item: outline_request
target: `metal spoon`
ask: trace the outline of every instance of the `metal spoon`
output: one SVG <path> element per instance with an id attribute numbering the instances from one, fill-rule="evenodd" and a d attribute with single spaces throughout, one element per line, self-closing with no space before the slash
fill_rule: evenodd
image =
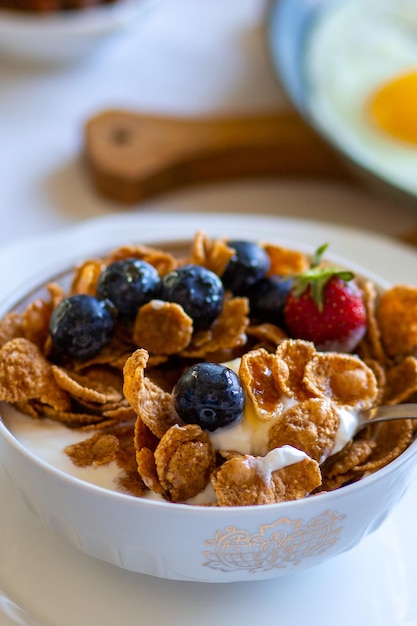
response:
<path id="1" fill-rule="evenodd" d="M 406 404 L 388 405 L 383 405 L 364 411 L 358 412 L 357 417 L 357 423 L 355 431 L 355 434 L 369 424 L 377 423 L 387 421 L 401 419 L 417 419 L 417 403 L 404 403 Z"/>

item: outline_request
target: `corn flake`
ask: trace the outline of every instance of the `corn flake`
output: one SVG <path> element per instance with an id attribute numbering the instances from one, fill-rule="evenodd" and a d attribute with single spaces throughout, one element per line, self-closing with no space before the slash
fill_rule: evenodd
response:
<path id="1" fill-rule="evenodd" d="M 389 289 L 381 294 L 377 311 L 377 316 L 383 344 L 389 356 L 395 358 L 411 354 L 413 354 L 417 347 L 417 287 L 404 285 L 398 285 Z"/>
<path id="2" fill-rule="evenodd" d="M 234 254 L 234 250 L 226 245 L 228 243 L 223 240 L 211 240 L 200 230 L 194 238 L 192 245 L 189 263 L 203 266 L 221 277 Z"/>
<path id="3" fill-rule="evenodd" d="M 135 320 L 133 330 L 133 339 L 136 344 L 145 349 L 150 353 L 156 355 L 170 355 L 178 353 L 184 350 L 190 343 L 193 332 L 193 322 L 180 305 L 176 303 L 164 302 L 160 300 L 152 300 L 140 308 Z"/>
<path id="4" fill-rule="evenodd" d="M 148 356 L 147 352 L 143 349 L 139 349 L 126 361 L 124 372 L 125 379 L 124 388 L 124 394 L 133 409 L 138 416 L 158 438 L 161 438 L 170 427 L 178 422 L 178 417 L 175 411 L 172 400 L 171 395 L 160 388 L 144 376 L 144 371 L 146 367 Z"/>
<path id="5" fill-rule="evenodd" d="M 117 389 L 111 386 L 105 384 L 100 380 L 96 380 L 91 376 L 84 376 L 54 365 L 52 367 L 52 373 L 57 384 L 72 396 L 82 402 L 87 402 L 104 405 L 110 403 L 114 403 L 118 404 L 122 401 L 123 397 L 122 393 Z"/>
<path id="6" fill-rule="evenodd" d="M 49 321 L 53 308 L 52 304 L 39 299 L 38 299 L 31 302 L 22 314 L 22 324 L 23 336 L 30 341 L 38 346 L 43 350 L 46 341 L 49 333 Z"/>
<path id="7" fill-rule="evenodd" d="M 136 454 L 137 470 L 144 483 L 148 489 L 155 493 L 163 495 L 168 500 L 168 494 L 162 486 L 159 480 L 155 462 L 155 456 L 153 451 L 143 446 Z"/>
<path id="8" fill-rule="evenodd" d="M 242 356 L 239 369 L 239 376 L 245 391 L 245 395 L 250 402 L 257 417 L 261 421 L 271 421 L 282 412 L 283 406 L 282 397 L 277 388 L 272 374 L 272 370 L 275 359 L 274 355 L 269 353 L 263 349 L 259 349 L 248 352 Z"/>
<path id="9" fill-rule="evenodd" d="M 305 367 L 304 383 L 311 393 L 318 397 L 331 399 L 338 404 L 350 406 L 359 409 L 371 408 L 375 402 L 378 392 L 377 382 L 374 373 L 365 363 L 355 356 L 338 353 L 317 353 Z"/>
<path id="10" fill-rule="evenodd" d="M 264 323 L 256 325 L 249 325 L 246 330 L 246 334 L 250 337 L 254 338 L 270 349 L 270 351 L 274 351 L 280 342 L 288 338 L 286 332 L 281 328 L 271 323 Z"/>
<path id="11" fill-rule="evenodd" d="M 334 446 L 336 434 L 339 424 L 338 412 L 335 405 L 325 398 L 313 398 L 302 402 L 286 410 L 270 429 L 269 434 L 269 450 L 286 445 L 290 445 L 303 451 L 319 463 L 330 454 Z"/>
<path id="12" fill-rule="evenodd" d="M 169 494 L 172 501 L 184 501 L 196 495 L 205 488 L 209 481 L 211 472 L 215 469 L 215 452 L 211 445 L 208 434 L 197 425 L 191 424 L 184 426 L 173 425 L 163 436 L 155 451 L 155 461 L 157 473 L 162 486 Z"/>
<path id="13" fill-rule="evenodd" d="M 226 461 L 216 472 L 212 474 L 211 483 L 216 494 L 219 506 L 242 506 L 268 504 L 303 498 L 308 495 L 321 484 L 321 474 L 317 462 L 308 458 L 300 462 L 272 472 L 270 477 L 263 471 L 261 458 L 247 455 L 233 457 Z"/>
<path id="14" fill-rule="evenodd" d="M 6 315 L 0 322 L 0 348 L 9 341 L 16 338 L 23 336 L 23 329 L 22 318 L 21 314 L 15 312 L 11 312 Z"/>
<path id="15" fill-rule="evenodd" d="M 226 299 L 222 311 L 211 327 L 209 331 L 196 332 L 189 346 L 180 353 L 182 357 L 191 358 L 204 358 L 211 354 L 225 350 L 229 350 L 237 348 L 244 345 L 246 341 L 246 336 L 245 332 L 248 325 L 248 320 L 249 306 L 246 298 L 235 297 L 237 298 Z"/>
<path id="16" fill-rule="evenodd" d="M 156 268 L 161 277 L 174 270 L 178 264 L 174 256 L 171 254 L 155 248 L 143 245 L 125 245 L 114 250 L 106 257 L 105 262 L 107 264 L 129 258 L 134 258 L 145 261 Z"/>
<path id="17" fill-rule="evenodd" d="M 264 243 L 263 247 L 269 257 L 270 263 L 269 275 L 281 275 L 283 276 L 297 274 L 302 272 L 308 268 L 310 263 L 307 255 L 300 252 L 272 244 Z"/>
<path id="18" fill-rule="evenodd" d="M 364 464 L 371 454 L 376 445 L 376 442 L 368 439 L 358 439 L 352 441 L 339 452 L 327 460 L 322 467 L 323 481 L 322 489 L 327 490 L 331 490 L 351 481 L 355 476 L 358 477 L 363 474 L 363 470 L 358 470 L 361 464 Z"/>
<path id="19" fill-rule="evenodd" d="M 98 259 L 91 259 L 93 260 L 88 260 L 83 263 L 77 268 L 71 284 L 70 293 L 73 294 L 86 294 L 94 296 L 96 295 L 96 291 L 98 279 L 101 273 L 105 268 L 106 266 L 102 260 Z"/>
<path id="20" fill-rule="evenodd" d="M 314 344 L 306 341 L 290 339 L 282 342 L 277 348 L 276 355 L 272 369 L 272 373 L 278 387 L 282 393 L 289 397 L 293 397 L 298 400 L 302 400 L 311 397 L 311 393 L 305 383 L 305 370 L 307 365 L 316 353 Z"/>
<path id="21" fill-rule="evenodd" d="M 362 472 L 373 472 L 383 467 L 399 456 L 409 445 L 411 442 L 413 431 L 411 420 L 403 419 L 405 420 L 397 420 L 376 424 L 372 426 L 373 432 L 372 439 L 375 443 L 371 454 L 365 462 L 355 467 Z"/>
<path id="22" fill-rule="evenodd" d="M 70 404 L 69 396 L 55 381 L 51 365 L 36 345 L 24 338 L 15 338 L 5 344 L 0 351 L 0 398 L 7 402 L 14 403 L 35 399 L 42 403 L 58 409 L 64 410 L 68 408 Z"/>
<path id="23" fill-rule="evenodd" d="M 108 434 L 96 433 L 90 438 L 81 442 L 68 446 L 64 449 L 65 453 L 69 456 L 74 464 L 80 467 L 93 466 L 99 466 L 106 465 L 116 460 L 119 447 L 119 439 L 114 435 Z"/>
<path id="24" fill-rule="evenodd" d="M 366 311 L 367 327 L 365 335 L 358 347 L 358 352 L 361 358 L 374 360 L 382 365 L 387 361 L 387 356 L 383 347 L 381 333 L 377 317 L 377 308 L 379 295 L 375 285 L 370 281 L 362 281 L 360 284 Z"/>
<path id="25" fill-rule="evenodd" d="M 411 398 L 417 391 L 417 359 L 412 356 L 408 356 L 399 363 L 393 366 L 386 371 L 386 385 L 385 383 L 383 402 L 386 404 L 396 404 L 405 402 Z"/>

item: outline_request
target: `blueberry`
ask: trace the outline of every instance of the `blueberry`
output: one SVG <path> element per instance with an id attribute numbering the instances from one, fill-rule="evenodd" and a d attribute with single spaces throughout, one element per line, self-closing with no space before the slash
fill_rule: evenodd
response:
<path id="1" fill-rule="evenodd" d="M 196 364 L 190 368 L 180 377 L 173 390 L 173 398 L 175 409 L 183 422 L 197 424 L 206 430 L 213 431 L 240 419 L 243 414 L 245 403 L 244 391 L 238 377 L 235 372 L 221 364 L 205 362 Z"/>
<path id="2" fill-rule="evenodd" d="M 218 276 L 204 267 L 196 265 L 185 265 L 167 274 L 162 280 L 161 299 L 181 305 L 185 312 L 192 318 L 195 330 L 205 330 L 209 328 L 222 310 L 224 298 L 224 288 L 222 282 Z"/>
<path id="3" fill-rule="evenodd" d="M 112 336 L 114 325 L 113 317 L 107 307 L 107 303 L 89 295 L 81 294 L 67 297 L 58 304 L 54 310 L 50 319 L 49 328 L 54 348 L 58 352 L 77 358 L 90 358 L 99 352 L 101 348 L 109 342 Z"/>
<path id="4" fill-rule="evenodd" d="M 111 263 L 107 267 L 100 275 L 98 280 L 96 293 L 98 298 L 102 300 L 107 299 L 113 302 L 121 317 L 132 319 L 135 317 L 138 310 L 142 305 L 159 296 L 161 280 L 157 271 L 153 266 L 146 262 L 135 258 L 129 258 Z"/>
<path id="5" fill-rule="evenodd" d="M 293 279 L 289 277 L 283 277 L 278 275 L 262 278 L 248 293 L 251 318 L 255 318 L 258 322 L 264 322 L 273 323 L 278 326 L 282 326 L 284 323 L 283 309 L 288 295 L 293 285 Z"/>
<path id="6" fill-rule="evenodd" d="M 233 240 L 226 243 L 230 248 L 234 249 L 235 253 L 231 258 L 222 277 L 223 285 L 235 295 L 245 295 L 249 288 L 250 288 L 265 276 L 270 267 L 270 260 L 265 250 L 260 246 L 254 242 Z"/>

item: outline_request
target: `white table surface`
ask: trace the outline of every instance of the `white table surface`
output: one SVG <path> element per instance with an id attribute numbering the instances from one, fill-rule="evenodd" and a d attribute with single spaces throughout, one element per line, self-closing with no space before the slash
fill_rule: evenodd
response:
<path id="1" fill-rule="evenodd" d="M 158 197 L 137 206 L 126 208 L 98 196 L 92 189 L 81 160 L 83 124 L 89 117 L 106 108 L 116 106 L 142 111 L 184 115 L 212 115 L 242 113 L 269 110 L 287 106 L 271 66 L 265 36 L 265 14 L 268 4 L 265 0 L 159 0 L 143 22 L 138 22 L 92 57 L 74 66 L 49 68 L 0 57 L 0 134 L 2 145 L 0 151 L 0 245 L 28 235 L 50 232 L 76 222 L 116 211 L 200 211 L 259 212 L 311 219 L 315 218 L 355 226 L 390 235 L 400 235 L 417 226 L 417 207 L 413 212 L 394 203 L 336 184 L 276 180 L 217 184 L 195 187 Z"/>
<path id="2" fill-rule="evenodd" d="M 264 30 L 265 0 L 161 0 L 143 24 L 137 24 L 95 56 L 75 66 L 51 68 L 22 64 L 0 56 L 0 247 L 17 243 L 24 237 L 48 233 L 88 219 L 117 212 L 203 212 L 262 213 L 286 217 L 325 220 L 341 226 L 349 225 L 394 238 L 417 228 L 417 209 L 409 210 L 394 203 L 336 183 L 276 180 L 215 184 L 190 188 L 158 197 L 128 209 L 98 196 L 92 189 L 81 160 L 83 122 L 103 108 L 118 106 L 151 112 L 192 115 L 252 112 L 287 106 L 269 62 Z M 155 626 L 214 624 L 214 615 L 223 626 L 261 622 L 267 626 L 281 623 L 294 624 L 309 623 L 309 605 L 319 602 L 323 607 L 322 626 L 334 624 L 369 626 L 359 615 L 360 606 L 364 607 L 363 586 L 368 584 L 371 604 L 390 593 L 386 554 L 390 555 L 398 592 L 404 570 L 395 527 L 400 521 L 401 508 L 387 523 L 385 533 L 373 535 L 361 549 L 363 568 L 359 576 L 355 553 L 343 555 L 326 569 L 318 568 L 316 575 L 302 574 L 297 585 L 292 580 L 268 581 L 264 584 L 205 587 L 180 585 L 117 573 L 117 591 L 124 583 L 131 594 L 135 585 L 149 621 L 144 621 Z M 5 522 L 9 540 L 3 564 L 11 563 L 13 580 L 22 575 L 22 585 L 37 589 L 53 607 L 62 601 L 59 596 L 50 598 L 43 584 L 52 574 L 41 569 L 47 567 L 62 568 L 63 584 L 72 584 L 52 550 L 65 552 L 71 572 L 82 565 L 82 557 L 48 539 L 36 520 L 29 519 L 19 503 Z M 0 625 L 40 625 L 0 596 Z M 346 577 L 346 595 L 338 608 L 327 597 L 320 583 L 322 574 L 325 580 Z M 34 551 L 40 573 L 37 579 L 24 566 L 26 549 Z M 387 587 L 377 590 L 371 580 L 374 567 L 379 567 Z M 94 615 L 94 602 L 99 600 L 99 587 L 92 585 L 91 601 L 86 607 L 86 615 Z M 394 626 L 416 626 L 417 615 L 402 615 Z M 129 613 L 121 600 L 120 625 L 131 626 L 122 616 Z M 281 617 L 274 598 L 278 589 L 284 611 Z M 108 586 L 116 571 L 106 567 L 105 575 Z M 361 605 L 353 611 L 354 594 L 361 594 Z M 51 552 L 46 560 L 41 549 L 49 544 Z M 378 624 L 386 624 L 382 604 Z M 91 618 L 78 626 L 97 626 Z M 32 536 L 22 533 L 29 523 L 32 527 Z M 160 603 L 148 604 L 160 593 Z M 195 594 L 187 604 L 186 593 Z M 415 607 L 414 603 L 404 601 L 404 606 Z M 56 621 L 44 626 L 61 626 Z M 34 549 L 32 537 L 39 540 Z M 371 615 L 379 615 L 374 606 Z M 5 499 L 10 496 L 4 486 Z M 404 523 L 412 527 L 411 519 Z"/>

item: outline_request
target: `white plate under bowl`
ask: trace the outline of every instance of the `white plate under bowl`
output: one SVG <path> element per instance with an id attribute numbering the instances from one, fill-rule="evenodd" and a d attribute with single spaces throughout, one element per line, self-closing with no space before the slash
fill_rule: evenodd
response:
<path id="1" fill-rule="evenodd" d="M 147 623 L 190 626 L 196 623 L 209 626 L 221 617 L 222 624 L 248 626 L 260 619 L 265 623 L 275 623 L 278 614 L 289 626 L 294 626 L 308 619 L 311 623 L 334 624 L 335 615 L 340 626 L 374 624 L 384 626 L 412 624 L 417 614 L 417 606 L 412 584 L 416 574 L 417 548 L 414 542 L 413 503 L 417 488 L 414 480 L 408 494 L 378 530 L 353 550 L 311 570 L 283 579 L 253 583 L 233 583 L 223 586 L 165 581 L 124 571 L 83 555 L 49 533 L 24 508 L 0 473 L 0 492 L 9 506 L 4 506 L 0 526 L 0 606 L 4 615 L 0 617 L 1 626 L 12 623 L 30 626 L 45 624 L 106 626 L 117 622 L 129 624 L 137 623 L 138 616 Z M 377 273 L 392 282 L 415 282 L 416 254 L 404 246 L 361 232 L 320 223 L 262 217 L 166 215 L 157 214 L 153 216 L 116 216 L 87 223 L 65 233 L 24 241 L 0 251 L 1 266 L 9 268 L 0 285 L 0 299 L 8 296 L 23 279 L 29 280 L 54 265 L 55 258 L 84 256 L 94 243 L 94 248 L 135 240 L 146 241 L 190 238 L 199 227 L 214 235 L 230 235 L 255 239 L 281 239 L 313 248 L 324 241 L 330 242 L 332 251 Z"/>
<path id="2" fill-rule="evenodd" d="M 0 53 L 8 57 L 31 62 L 52 65 L 88 59 L 97 49 L 117 36 L 121 36 L 124 30 L 139 19 L 146 19 L 146 13 L 152 6 L 156 0 L 118 0 L 111 4 L 105 4 L 85 9 L 43 14 L 16 12 L 0 9 Z"/>

